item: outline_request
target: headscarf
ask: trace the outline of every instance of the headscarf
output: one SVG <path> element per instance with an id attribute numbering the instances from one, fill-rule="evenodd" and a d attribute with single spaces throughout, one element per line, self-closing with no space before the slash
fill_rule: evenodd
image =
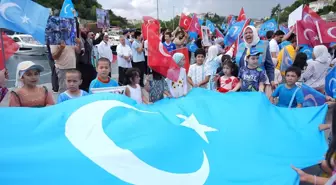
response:
<path id="1" fill-rule="evenodd" d="M 223 41 L 224 43 L 224 39 L 220 37 L 220 38 L 215 39 L 215 43 L 218 44 L 222 43 Z"/>
<path id="2" fill-rule="evenodd" d="M 213 45 L 209 47 L 208 52 L 206 63 L 210 61 L 211 61 L 217 57 L 218 53 L 218 47 L 214 45 Z"/>
<path id="3" fill-rule="evenodd" d="M 31 69 L 36 69 L 41 72 L 44 70 L 42 66 L 40 65 L 38 65 L 31 61 L 23 61 L 18 64 L 16 72 L 16 79 L 15 86 L 16 88 L 20 88 L 23 87 L 24 84 L 23 84 L 22 80 L 21 80 L 26 71 L 30 70 Z"/>
<path id="4" fill-rule="evenodd" d="M 315 57 L 315 61 L 317 61 L 321 63 L 325 63 L 330 61 L 331 59 L 330 55 L 326 46 L 322 45 L 318 45 L 314 47 L 313 52 L 313 53 Z"/>
<path id="5" fill-rule="evenodd" d="M 248 44 L 245 39 L 245 35 L 244 37 L 243 35 L 243 39 L 245 43 L 246 48 L 251 48 L 251 47 L 256 45 L 260 40 L 260 38 L 258 34 L 257 29 L 253 26 L 250 25 L 248 26 L 244 29 L 243 34 L 244 35 L 244 34 L 249 27 L 252 30 L 253 34 L 253 39 L 251 44 Z"/>
<path id="6" fill-rule="evenodd" d="M 173 58 L 176 64 L 177 64 L 185 57 L 184 54 L 180 53 L 175 53 L 173 56 Z"/>

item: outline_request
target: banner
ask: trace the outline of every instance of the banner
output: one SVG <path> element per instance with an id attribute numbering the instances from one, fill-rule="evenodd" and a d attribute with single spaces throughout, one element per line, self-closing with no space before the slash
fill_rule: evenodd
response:
<path id="1" fill-rule="evenodd" d="M 76 43 L 76 35 L 77 31 L 76 27 L 76 23 L 75 19 L 65 18 L 55 16 L 51 16 L 48 20 L 46 30 L 46 38 L 47 42 L 51 45 L 60 45 L 62 41 L 64 41 L 66 45 L 75 45 Z"/>
<path id="2" fill-rule="evenodd" d="M 98 9 L 97 7 L 96 11 L 97 23 L 97 27 L 100 28 L 108 28 L 110 27 L 110 23 L 109 12 L 108 10 Z"/>
<path id="3" fill-rule="evenodd" d="M 117 87 L 98 88 L 91 88 L 91 92 L 94 94 L 101 93 L 108 93 L 121 94 L 125 94 L 125 92 L 126 86 L 119 86 Z"/>
<path id="4" fill-rule="evenodd" d="M 209 28 L 206 26 L 201 26 L 202 40 L 203 47 L 204 46 L 210 46 L 212 45 L 211 41 L 210 34 L 209 35 L 210 31 Z"/>
<path id="5" fill-rule="evenodd" d="M 0 129 L 0 181 L 2 185 L 150 185 L 299 185 L 298 175 L 291 167 L 305 168 L 316 164 L 323 159 L 328 147 L 324 135 L 318 128 L 324 121 L 328 106 L 293 109 L 278 107 L 271 104 L 264 93 L 252 92 L 240 92 L 223 94 L 196 87 L 183 98 L 166 98 L 151 105 L 137 104 L 134 100 L 127 97 L 110 93 L 95 94 L 78 98 L 49 107 L 36 109 L 23 107 L 19 108 L 5 107 L 0 109 L 1 120 Z"/>

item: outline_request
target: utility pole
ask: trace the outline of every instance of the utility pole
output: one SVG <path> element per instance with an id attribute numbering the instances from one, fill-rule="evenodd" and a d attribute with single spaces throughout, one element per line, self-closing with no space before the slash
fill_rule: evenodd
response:
<path id="1" fill-rule="evenodd" d="M 157 0 L 157 20 L 159 20 L 159 0 Z"/>

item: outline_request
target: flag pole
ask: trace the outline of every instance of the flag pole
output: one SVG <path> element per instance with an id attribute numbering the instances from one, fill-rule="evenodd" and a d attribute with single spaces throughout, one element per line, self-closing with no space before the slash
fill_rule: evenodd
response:
<path id="1" fill-rule="evenodd" d="M 3 28 L 0 28 L 0 32 L 1 42 L 1 48 L 4 65 L 4 69 L 6 65 L 5 57 L 5 53 L 3 39 L 3 33 L 2 35 L 3 31 Z M 2 70 L 1 68 L 0 70 Z"/>

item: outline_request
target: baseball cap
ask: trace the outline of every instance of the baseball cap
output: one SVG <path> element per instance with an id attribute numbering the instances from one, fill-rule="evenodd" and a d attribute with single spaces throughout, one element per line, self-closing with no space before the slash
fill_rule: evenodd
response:
<path id="1" fill-rule="evenodd" d="M 19 70 L 20 76 L 21 78 L 25 72 L 29 70 L 34 69 L 38 70 L 40 72 L 44 71 L 44 68 L 40 65 L 33 63 L 35 62 L 29 61 L 24 61 L 20 63 L 19 64 L 17 68 L 18 72 Z"/>
<path id="2" fill-rule="evenodd" d="M 261 52 L 259 52 L 256 48 L 252 48 L 251 47 L 249 56 L 257 56 L 263 53 Z"/>

